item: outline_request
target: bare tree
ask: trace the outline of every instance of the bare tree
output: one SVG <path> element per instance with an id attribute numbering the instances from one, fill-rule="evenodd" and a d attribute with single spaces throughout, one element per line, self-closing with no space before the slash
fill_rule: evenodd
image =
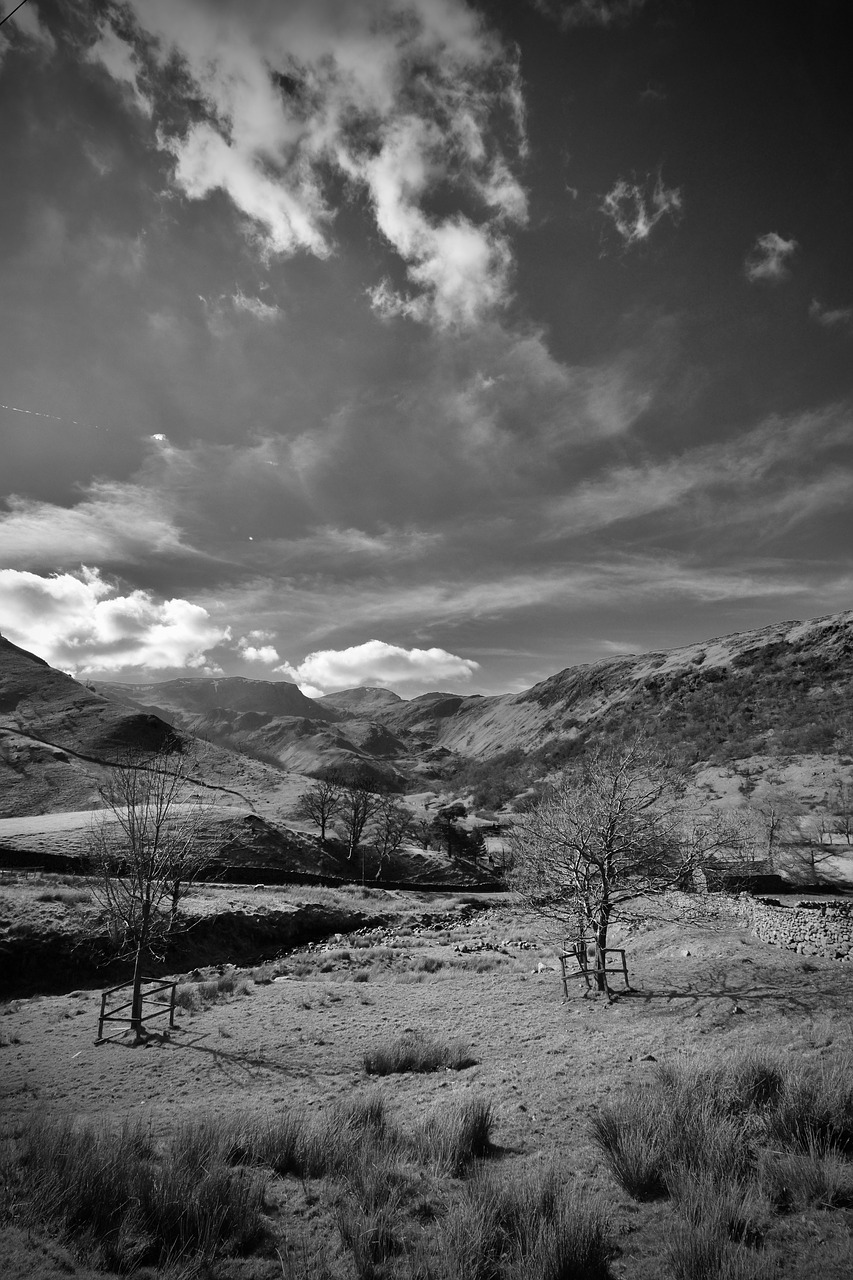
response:
<path id="1" fill-rule="evenodd" d="M 845 843 L 853 845 L 853 782 L 839 779 L 834 792 L 833 801 L 834 814 L 833 833 L 841 835 Z"/>
<path id="2" fill-rule="evenodd" d="M 381 877 L 384 865 L 400 848 L 405 841 L 413 835 L 415 827 L 413 812 L 398 802 L 393 796 L 382 796 L 374 819 L 373 838 L 373 846 L 378 856 L 376 879 Z"/>
<path id="3" fill-rule="evenodd" d="M 367 824 L 379 808 L 382 798 L 381 794 L 376 790 L 376 785 L 371 779 L 356 774 L 340 776 L 337 781 L 340 798 L 339 818 L 347 844 L 347 859 L 352 860 L 359 847 Z"/>
<path id="4" fill-rule="evenodd" d="M 167 940 L 177 929 L 179 904 L 204 864 L 199 845 L 199 826 L 207 805 L 191 790 L 190 761 L 179 751 L 164 749 L 152 754 L 132 754 L 112 767 L 99 792 L 105 808 L 92 827 L 90 859 L 99 881 L 92 893 L 107 922 L 115 949 L 120 955 L 134 959 L 131 1005 L 131 1027 L 138 1041 L 142 1036 L 141 984 L 145 957 L 164 953 Z"/>
<path id="5" fill-rule="evenodd" d="M 536 912 L 563 922 L 577 937 L 591 933 L 596 946 L 596 969 L 601 971 L 611 921 L 627 916 L 640 898 L 666 891 L 682 883 L 697 863 L 703 843 L 685 839 L 683 801 L 684 777 L 642 740 L 621 749 L 596 752 L 562 774 L 533 807 L 519 819 L 511 835 L 513 867 L 509 882 Z M 606 974 L 596 973 L 598 990 L 607 991 Z"/>
<path id="6" fill-rule="evenodd" d="M 799 836 L 797 818 L 804 812 L 802 804 L 793 794 L 782 789 L 765 786 L 756 790 L 749 802 L 749 806 L 757 816 L 764 829 L 766 844 L 766 858 L 768 866 L 773 869 L 775 860 L 783 843 L 793 835 Z"/>
<path id="7" fill-rule="evenodd" d="M 325 843 L 327 826 L 340 811 L 342 804 L 342 799 L 339 786 L 335 781 L 327 779 L 318 779 L 300 797 L 296 810 L 296 815 L 314 823 L 319 827 L 321 842 Z"/>

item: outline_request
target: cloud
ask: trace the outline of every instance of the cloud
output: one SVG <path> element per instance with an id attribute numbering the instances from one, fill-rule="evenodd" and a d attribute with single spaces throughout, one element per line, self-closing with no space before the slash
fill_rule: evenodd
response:
<path id="1" fill-rule="evenodd" d="M 110 25 L 105 22 L 99 25 L 99 38 L 86 52 L 87 61 L 101 64 L 111 77 L 127 90 L 136 107 L 147 117 L 151 117 L 153 113 L 153 103 L 148 93 L 144 92 L 140 84 L 141 67 L 133 48 L 120 38 Z"/>
<path id="2" fill-rule="evenodd" d="M 254 296 L 246 296 L 239 287 L 237 292 L 230 298 L 235 309 L 249 314 L 259 321 L 267 323 L 272 322 L 280 318 L 282 314 L 281 308 L 274 304 L 269 304 Z"/>
<path id="3" fill-rule="evenodd" d="M 533 6 L 543 14 L 557 21 L 565 29 L 583 26 L 600 26 L 605 27 L 626 22 L 641 11 L 648 0 L 532 0 Z"/>
<path id="4" fill-rule="evenodd" d="M 780 281 L 788 278 L 790 273 L 788 263 L 798 247 L 797 241 L 793 238 L 786 240 L 773 231 L 766 234 L 758 236 L 752 250 L 745 260 L 744 265 L 745 274 L 750 282 L 763 280 Z"/>
<path id="5" fill-rule="evenodd" d="M 280 656 L 274 646 L 268 643 L 258 643 L 273 638 L 271 634 L 261 631 L 252 631 L 246 636 L 238 638 L 237 647 L 240 657 L 249 662 L 256 662 L 271 665 L 279 660 Z"/>
<path id="6" fill-rule="evenodd" d="M 685 450 L 679 457 L 636 465 L 623 465 L 573 487 L 567 494 L 544 504 L 539 538 L 562 538 L 611 528 L 616 524 L 668 512 L 671 518 L 679 512 L 685 529 L 706 530 L 709 517 L 715 527 L 718 544 L 725 529 L 737 529 L 741 538 L 744 525 L 752 527 L 756 539 L 774 538 L 822 509 L 826 514 L 849 505 L 853 492 L 853 472 L 830 457 L 850 436 L 850 405 L 841 404 L 784 419 L 774 414 L 737 439 Z"/>
<path id="7" fill-rule="evenodd" d="M 377 640 L 372 640 L 341 650 L 322 650 L 310 654 L 296 666 L 286 663 L 275 669 L 295 680 L 301 687 L 309 686 L 314 691 L 330 692 L 363 685 L 384 687 L 401 686 L 436 687 L 447 681 L 467 681 L 480 666 L 477 662 L 457 656 L 439 648 L 421 649 L 417 648 L 407 649 Z"/>
<path id="8" fill-rule="evenodd" d="M 0 64 L 9 50 L 15 48 L 44 57 L 50 57 L 56 50 L 56 43 L 50 31 L 40 21 L 37 5 L 30 0 L 0 27 Z M 4 9 L 8 10 L 10 6 L 5 4 Z"/>
<path id="9" fill-rule="evenodd" d="M 618 179 L 611 190 L 605 195 L 599 208 L 612 222 L 625 247 L 629 248 L 648 239 L 655 227 L 664 216 L 669 216 L 676 225 L 680 221 L 683 205 L 682 188 L 667 188 L 663 185 L 661 173 L 657 172 L 654 183 L 650 191 L 651 175 L 641 184 L 631 183 L 624 179 Z"/>
<path id="10" fill-rule="evenodd" d="M 6 565 L 50 568 L 90 562 L 113 566 L 149 563 L 152 556 L 193 557 L 199 555 L 185 541 L 168 508 L 167 500 L 152 487 L 128 482 L 93 481 L 77 504 L 68 507 L 13 495 L 6 500 L 8 512 L 0 512 L 0 532 L 3 542 L 3 557 Z"/>
<path id="11" fill-rule="evenodd" d="M 156 600 L 149 591 L 135 590 L 123 596 L 118 588 L 105 581 L 98 570 L 83 568 L 76 574 L 54 574 L 49 577 L 8 569 L 0 570 L 0 607 L 5 635 L 14 643 L 38 654 L 52 665 L 77 674 L 135 669 L 162 670 L 208 667 L 206 651 L 230 638 L 229 628 L 215 625 L 206 609 L 185 599 Z"/>
<path id="12" fill-rule="evenodd" d="M 826 328 L 838 328 L 853 333 L 853 307 L 839 308 L 826 308 L 817 299 L 813 299 L 809 308 L 809 317 L 817 323 Z"/>
<path id="13" fill-rule="evenodd" d="M 406 271 L 409 291 L 401 293 L 389 283 L 370 286 L 375 307 L 385 318 L 402 315 L 441 327 L 473 324 L 509 296 L 512 254 L 506 227 L 527 221 L 527 200 L 513 167 L 528 149 L 518 58 L 463 0 L 377 0 L 364 4 L 338 0 L 312 5 L 303 0 L 276 7 L 254 0 L 231 12 L 213 0 L 130 0 L 138 26 L 132 48 L 126 29 L 102 36 L 90 52 L 119 81 L 140 93 L 138 63 L 145 61 L 145 88 L 167 100 L 171 90 L 163 69 L 177 53 L 204 108 L 178 130 L 167 128 L 165 113 L 158 114 L 160 146 L 174 157 L 173 184 L 190 200 L 203 200 L 218 190 L 227 194 L 263 255 L 288 256 L 304 252 L 323 259 L 335 253 L 334 225 L 341 180 L 367 197 L 367 205 L 384 240 Z M 437 213 L 434 197 L 439 194 L 447 213 Z"/>

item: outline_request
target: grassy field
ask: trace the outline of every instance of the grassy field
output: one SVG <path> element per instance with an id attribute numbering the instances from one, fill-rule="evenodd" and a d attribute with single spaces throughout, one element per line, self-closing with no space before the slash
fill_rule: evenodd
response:
<path id="1" fill-rule="evenodd" d="M 633 986 L 609 1004 L 573 982 L 564 1000 L 555 958 L 560 942 L 506 898 L 469 913 L 463 899 L 387 895 L 388 922 L 241 971 L 224 965 L 180 977 L 177 1028 L 134 1049 L 125 1038 L 95 1047 L 99 995 L 87 990 L 9 1002 L 0 1008 L 0 1088 L 2 1123 L 0 1264 L 11 1278 L 126 1274 L 330 1280 L 606 1280 L 713 1280 L 849 1276 L 853 1271 L 853 1035 L 850 1028 L 853 966 L 795 955 L 760 943 L 726 916 L 650 916 L 624 937 Z M 35 910 L 72 920 L 85 903 L 38 896 L 76 893 L 73 885 L 26 886 Z M 209 911 L 261 904 L 251 889 L 205 890 Z M 363 902 L 355 891 L 338 895 L 342 912 Z M 296 908 L 307 895 L 300 890 L 286 895 Z"/>

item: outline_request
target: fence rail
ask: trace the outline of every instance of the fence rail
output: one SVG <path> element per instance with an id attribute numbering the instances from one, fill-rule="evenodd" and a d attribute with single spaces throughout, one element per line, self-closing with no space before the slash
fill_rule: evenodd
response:
<path id="1" fill-rule="evenodd" d="M 622 974 L 626 989 L 630 989 L 625 948 L 598 948 L 594 939 L 581 939 L 559 955 L 564 998 L 568 998 L 568 980 L 572 977 L 583 977 L 588 991 L 592 984 L 591 980 L 599 975 L 604 975 L 604 988 L 609 1000 L 610 994 L 607 978 L 607 974 Z M 619 957 L 615 964 L 608 964 L 608 956 Z"/>
<path id="2" fill-rule="evenodd" d="M 107 1008 L 107 1000 L 119 992 L 131 990 L 133 986 L 132 981 L 119 984 L 102 992 L 96 1046 L 116 1038 L 131 1026 L 131 1016 L 120 1017 L 121 1012 L 132 1008 L 133 1000 Z M 173 981 L 165 981 L 142 978 L 142 1006 L 144 1010 L 146 1000 L 153 1002 L 153 997 L 163 990 L 170 990 L 169 1004 L 157 1002 L 158 1007 L 148 1013 L 143 1013 L 139 1021 L 143 1022 L 168 1014 L 170 1028 L 175 1026 L 174 1015 L 177 983 Z M 102 1031 L 106 1022 L 120 1022 L 124 1024 L 121 1029 L 105 1036 Z"/>

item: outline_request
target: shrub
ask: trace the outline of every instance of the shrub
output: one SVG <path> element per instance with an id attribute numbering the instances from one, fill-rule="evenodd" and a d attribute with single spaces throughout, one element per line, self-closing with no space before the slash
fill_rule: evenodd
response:
<path id="1" fill-rule="evenodd" d="M 406 1032 L 396 1040 L 365 1052 L 363 1062 L 366 1073 L 370 1075 L 385 1075 L 409 1072 L 427 1073 L 443 1069 L 460 1070 L 474 1063 L 466 1046 L 460 1041 L 447 1041 L 431 1037 L 420 1031 Z"/>
<path id="2" fill-rule="evenodd" d="M 474 1160 L 486 1157 L 492 1150 L 491 1135 L 494 1125 L 494 1116 L 490 1102 L 477 1098 L 457 1100 L 449 1106 L 432 1112 L 423 1121 L 415 1134 L 414 1143 L 416 1149 L 440 1170 L 459 1177 Z"/>

